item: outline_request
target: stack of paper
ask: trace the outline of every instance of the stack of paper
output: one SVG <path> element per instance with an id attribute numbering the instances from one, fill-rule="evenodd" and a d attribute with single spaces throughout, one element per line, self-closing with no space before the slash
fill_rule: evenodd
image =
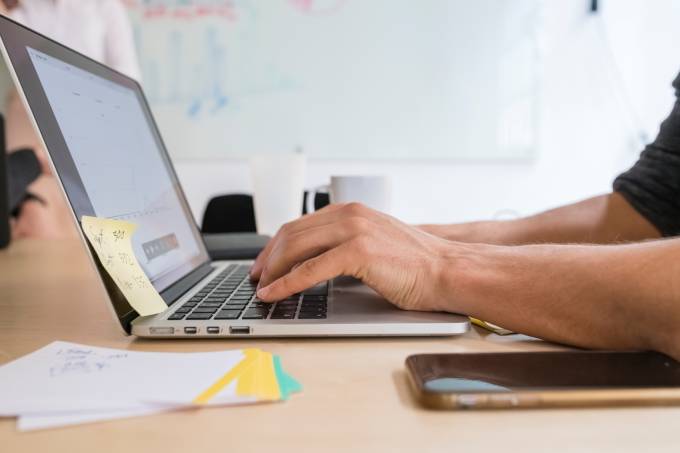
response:
<path id="1" fill-rule="evenodd" d="M 19 430 L 30 430 L 127 417 L 146 415 L 173 410 L 219 405 L 231 405 L 286 400 L 290 394 L 301 390 L 300 384 L 283 370 L 279 357 L 257 349 L 235 350 L 199 353 L 166 353 L 138 352 L 94 347 L 64 342 L 55 342 L 39 350 L 0 367 L 0 416 L 17 416 Z"/>

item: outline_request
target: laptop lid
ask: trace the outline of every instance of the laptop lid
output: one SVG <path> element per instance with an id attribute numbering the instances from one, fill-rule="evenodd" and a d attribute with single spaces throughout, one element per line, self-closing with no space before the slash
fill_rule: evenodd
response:
<path id="1" fill-rule="evenodd" d="M 186 289 L 188 279 L 194 282 L 208 271 L 209 257 L 141 87 L 132 79 L 7 18 L 0 16 L 0 38 L 7 63 L 22 91 L 79 226 L 83 215 L 120 219 L 137 224 L 138 228 L 133 239 L 133 248 L 142 268 L 166 301 L 170 303 Z M 127 332 L 136 314 L 125 301 L 104 270 L 98 265 L 98 270 L 111 298 L 115 312 Z"/>

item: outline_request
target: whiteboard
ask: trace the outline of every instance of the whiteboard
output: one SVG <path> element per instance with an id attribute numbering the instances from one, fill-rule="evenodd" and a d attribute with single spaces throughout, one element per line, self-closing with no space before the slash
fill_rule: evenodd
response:
<path id="1" fill-rule="evenodd" d="M 410 159 L 523 160 L 530 158 L 536 146 L 538 63 L 536 35 L 541 0 L 151 0 L 126 0 L 138 48 L 144 87 L 171 154 L 178 159 L 215 158 L 241 158 L 259 152 L 277 153 L 302 148 L 310 157 L 336 159 Z"/>

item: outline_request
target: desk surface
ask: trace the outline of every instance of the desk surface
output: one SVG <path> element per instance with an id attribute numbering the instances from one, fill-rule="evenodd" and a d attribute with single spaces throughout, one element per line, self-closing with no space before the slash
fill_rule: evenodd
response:
<path id="1" fill-rule="evenodd" d="M 79 242 L 23 241 L 0 253 L 0 363 L 7 362 L 58 339 L 100 346 L 149 351 L 205 351 L 256 346 L 281 355 L 288 370 L 304 384 L 304 391 L 286 403 L 180 412 L 29 433 L 17 433 L 14 419 L 0 419 L 0 450 L 7 452 L 102 451 L 184 452 L 245 451 L 314 452 L 337 451 L 500 451 L 505 444 L 509 451 L 646 451 L 679 451 L 680 408 L 648 408 L 581 410 L 542 410 L 494 412 L 433 412 L 419 408 L 412 398 L 402 363 L 408 355 L 422 352 L 546 350 L 557 346 L 520 336 L 500 337 L 475 330 L 458 338 L 402 339 L 303 339 L 235 341 L 231 340 L 142 340 L 124 336 L 113 319 Z"/>

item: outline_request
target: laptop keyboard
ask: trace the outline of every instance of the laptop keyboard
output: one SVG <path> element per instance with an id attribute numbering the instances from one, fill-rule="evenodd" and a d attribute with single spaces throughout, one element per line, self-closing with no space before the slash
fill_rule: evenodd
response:
<path id="1" fill-rule="evenodd" d="M 234 264 L 227 267 L 169 316 L 167 320 L 234 320 L 241 319 L 246 320 L 279 319 L 325 319 L 327 315 L 327 285 L 316 287 L 276 303 L 267 303 L 260 300 L 255 296 L 257 283 L 249 281 L 249 265 L 238 265 Z"/>

